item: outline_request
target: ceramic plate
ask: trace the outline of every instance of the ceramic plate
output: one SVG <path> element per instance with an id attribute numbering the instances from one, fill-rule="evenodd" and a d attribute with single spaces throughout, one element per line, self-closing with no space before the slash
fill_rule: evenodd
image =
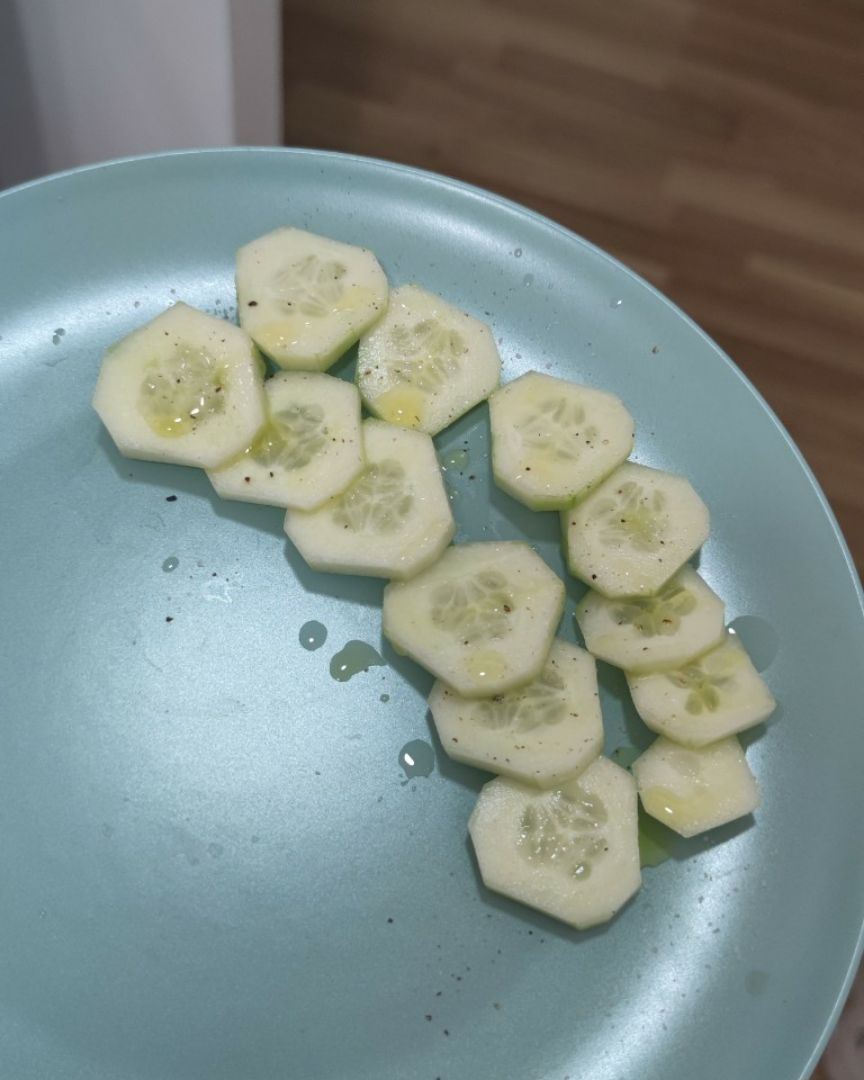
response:
<path id="1" fill-rule="evenodd" d="M 167 155 L 76 171 L 6 193 L 0 200 L 0 615 L 0 1071 L 7 1077 L 64 1080 L 683 1080 L 798 1080 L 813 1066 L 856 962 L 864 901 L 861 669 L 864 641 L 860 593 L 838 529 L 806 465 L 763 401 L 715 345 L 663 297 L 611 258 L 554 224 L 495 196 L 431 175 L 372 161 L 309 152 L 240 150 Z M 88 405 L 104 347 L 178 298 L 233 319 L 233 253 L 240 244 L 286 222 L 374 248 L 393 282 L 418 281 L 492 324 L 509 379 L 532 367 L 619 393 L 637 418 L 637 460 L 688 474 L 711 508 L 714 528 L 700 561 L 782 705 L 774 721 L 748 740 L 748 758 L 765 794 L 754 823 L 672 846 L 672 858 L 645 873 L 643 890 L 608 927 L 579 934 L 483 890 L 466 839 L 466 823 L 484 774 L 448 763 L 426 719 L 429 676 L 380 642 L 381 582 L 311 573 L 285 544 L 279 510 L 217 500 L 202 472 L 121 459 Z M 526 538 L 561 572 L 556 515 L 529 513 L 490 485 L 487 410 L 478 408 L 436 439 L 463 539 Z M 601 671 L 608 750 L 648 744 L 616 672 Z M 342 681 L 358 655 L 354 640 L 375 647 L 383 662 Z M 316 650 L 301 645 L 301 627 L 314 619 L 327 637 Z M 582 588 L 571 580 L 563 633 L 573 637 L 572 608 Z"/>

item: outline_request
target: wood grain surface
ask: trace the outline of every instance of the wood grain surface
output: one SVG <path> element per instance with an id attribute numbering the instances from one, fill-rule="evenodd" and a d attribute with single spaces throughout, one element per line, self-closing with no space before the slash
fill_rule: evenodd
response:
<path id="1" fill-rule="evenodd" d="M 552 0 L 406 0 L 284 0 L 285 143 L 356 152 L 429 168 L 482 185 L 539 210 L 613 253 L 666 292 L 726 349 L 778 413 L 821 481 L 860 569 L 864 563 L 864 4 L 852 0 Z M 860 994 L 815 1076 L 821 1080 L 861 1080 L 863 1076 L 864 996 Z"/>

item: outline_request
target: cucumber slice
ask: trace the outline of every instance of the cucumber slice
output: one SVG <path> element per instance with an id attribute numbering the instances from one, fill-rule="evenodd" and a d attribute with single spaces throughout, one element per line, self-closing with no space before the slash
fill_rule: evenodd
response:
<path id="1" fill-rule="evenodd" d="M 629 462 L 619 468 L 584 499 L 561 516 L 570 572 L 605 595 L 618 597 L 653 594 L 682 566 L 707 539 L 709 531 L 709 515 L 706 506 L 685 478 Z"/>
<path id="2" fill-rule="evenodd" d="M 737 738 L 733 736 L 699 749 L 683 748 L 661 736 L 634 763 L 632 767 L 643 808 L 646 812 L 684 837 L 690 837 L 750 814 L 761 804 L 759 789 Z"/>
<path id="3" fill-rule="evenodd" d="M 676 742 L 691 747 L 701 747 L 756 725 L 766 719 L 774 710 L 776 703 L 736 635 L 728 632 L 720 644 L 682 667 L 660 673 L 626 676 L 636 710 L 648 727 Z"/>
<path id="4" fill-rule="evenodd" d="M 492 438 L 492 462 L 495 481 L 504 491 L 533 510 L 561 509 L 595 485 L 626 459 L 633 446 L 634 432 L 633 420 L 621 401 L 612 394 L 532 371 L 495 391 L 489 400 Z"/>
<path id="5" fill-rule="evenodd" d="M 274 230 L 239 249 L 236 261 L 236 283 L 240 324 L 271 359 L 284 369 L 322 370 L 331 366 L 387 308 L 388 281 L 375 256 L 368 250 L 291 227 Z"/>
<path id="6" fill-rule="evenodd" d="M 397 650 L 403 651 L 465 697 L 500 695 L 533 680 L 544 667 L 564 605 L 564 585 L 534 550 L 522 542 L 483 542 L 451 546 L 438 562 L 408 583 L 387 585 L 383 598 L 383 632 Z"/>
<path id="7" fill-rule="evenodd" d="M 489 327 L 459 310 L 439 297 L 414 285 L 405 285 L 391 291 L 387 314 L 360 342 L 357 367 L 357 380 L 365 405 L 379 417 L 392 423 L 436 434 L 489 395 L 500 380 L 500 359 Z"/>
<path id="8" fill-rule="evenodd" d="M 243 450 L 250 443 L 265 420 L 265 402 L 260 358 L 246 334 L 222 319 L 210 316 L 180 302 L 115 344 L 105 353 L 92 403 L 121 453 L 128 457 L 210 468 L 215 468 Z"/>
<path id="9" fill-rule="evenodd" d="M 600 756 L 579 777 L 553 791 L 541 791 L 510 779 L 495 779 L 484 786 L 468 824 L 484 885 L 491 889 L 552 916 L 581 930 L 610 920 L 636 892 L 641 885 L 636 788 L 631 775 L 608 759 Z"/>
<path id="10" fill-rule="evenodd" d="M 582 772 L 603 750 L 603 733 L 595 661 L 588 652 L 564 640 L 555 640 L 541 673 L 522 689 L 488 699 L 466 699 L 439 680 L 434 686 L 428 700 L 438 735 L 447 754 L 456 760 L 543 787 L 558 785 Z"/>
<path id="11" fill-rule="evenodd" d="M 375 420 L 365 420 L 362 425 L 365 468 L 346 490 L 314 511 L 289 510 L 285 516 L 284 530 L 310 566 L 321 571 L 401 579 L 409 578 L 435 561 L 453 537 L 455 525 L 431 438 L 423 433 L 410 431 Z"/>
<path id="12" fill-rule="evenodd" d="M 691 567 L 685 566 L 653 596 L 619 599 L 611 599 L 593 591 L 586 593 L 576 610 L 576 617 L 589 651 L 597 657 L 631 672 L 643 672 L 682 665 L 719 643 L 724 635 L 724 604 Z"/>
<path id="13" fill-rule="evenodd" d="M 267 422 L 238 458 L 216 470 L 207 471 L 216 493 L 225 498 L 306 510 L 313 509 L 345 489 L 363 467 L 359 393 L 353 385 L 323 373 L 283 372 L 266 381 L 264 385 L 268 407 Z"/>

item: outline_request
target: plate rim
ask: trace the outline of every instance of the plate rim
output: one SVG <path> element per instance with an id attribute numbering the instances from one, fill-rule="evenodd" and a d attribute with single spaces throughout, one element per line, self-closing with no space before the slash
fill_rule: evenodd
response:
<path id="1" fill-rule="evenodd" d="M 382 158 L 333 150 L 306 147 L 241 145 L 177 149 L 123 156 L 81 165 L 33 178 L 0 191 L 0 211 L 5 210 L 7 201 L 73 178 L 90 176 L 127 167 L 209 157 L 223 160 L 226 155 L 301 158 L 393 173 L 427 183 L 494 205 L 566 238 L 601 259 L 642 288 L 694 331 L 757 402 L 766 417 L 780 435 L 808 482 L 830 527 L 849 576 L 858 607 L 860 626 L 864 629 L 864 591 L 860 575 L 835 514 L 820 483 L 800 449 L 768 401 L 729 355 L 690 315 L 658 288 L 620 260 L 585 237 L 542 213 L 488 189 L 435 171 Z M 864 955 L 864 922 L 862 918 L 846 972 L 813 1050 L 797 1080 L 808 1080 L 819 1061 L 840 1017 Z"/>

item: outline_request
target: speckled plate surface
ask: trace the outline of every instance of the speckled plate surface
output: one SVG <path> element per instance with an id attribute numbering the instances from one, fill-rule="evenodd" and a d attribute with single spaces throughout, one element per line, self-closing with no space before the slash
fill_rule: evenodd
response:
<path id="1" fill-rule="evenodd" d="M 859 942 L 864 901 L 861 669 L 864 641 L 860 596 L 847 554 L 822 496 L 788 438 L 739 372 L 682 313 L 612 259 L 540 217 L 475 189 L 387 164 L 309 152 L 239 150 L 160 156 L 78 171 L 0 196 L 0 614 L 0 1074 L 20 1080 L 566 1080 L 799 1080 L 813 1064 L 845 989 Z M 646 871 L 643 891 L 610 926 L 581 935 L 483 891 L 466 842 L 466 822 L 483 775 L 444 760 L 426 719 L 427 675 L 380 644 L 381 582 L 311 573 L 285 545 L 279 511 L 216 500 L 201 472 L 120 459 L 88 405 L 103 348 L 176 298 L 232 316 L 234 248 L 284 222 L 373 247 L 393 282 L 418 281 L 492 323 L 509 379 L 531 367 L 614 390 L 637 417 L 637 459 L 687 473 L 713 510 L 713 531 L 700 565 L 759 658 L 782 710 L 749 744 L 748 756 L 765 792 L 755 826 L 676 846 L 668 862 Z M 489 485 L 487 412 L 479 408 L 438 438 L 463 538 L 527 537 L 559 571 L 556 516 L 530 514 Z M 647 742 L 610 668 L 602 673 L 608 749 Z M 331 659 L 353 638 L 381 649 L 386 663 L 345 682 L 330 677 Z M 299 629 L 310 619 L 327 627 L 327 642 L 312 652 L 300 646 Z M 401 748 L 412 741 L 416 776 L 406 777 Z M 580 589 L 572 582 L 564 633 Z"/>

